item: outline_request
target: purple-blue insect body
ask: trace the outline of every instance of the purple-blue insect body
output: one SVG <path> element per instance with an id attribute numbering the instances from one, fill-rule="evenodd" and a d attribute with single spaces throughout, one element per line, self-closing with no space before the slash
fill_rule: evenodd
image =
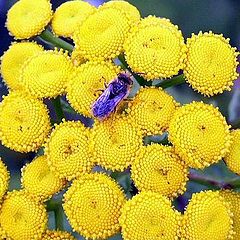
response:
<path id="1" fill-rule="evenodd" d="M 107 117 L 114 111 L 117 106 L 121 101 L 125 97 L 129 94 L 130 88 L 133 82 L 128 73 L 120 73 L 117 78 L 110 82 L 107 87 L 97 100 L 96 100 L 92 106 L 92 112 L 94 116 L 100 119 L 103 119 Z"/>

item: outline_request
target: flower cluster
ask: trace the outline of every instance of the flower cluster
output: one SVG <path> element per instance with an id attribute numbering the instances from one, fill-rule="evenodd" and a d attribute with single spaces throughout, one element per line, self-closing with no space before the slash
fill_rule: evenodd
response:
<path id="1" fill-rule="evenodd" d="M 230 89 L 237 77 L 238 53 L 223 36 L 209 32 L 193 35 L 185 41 L 180 29 L 168 19 L 154 16 L 141 17 L 137 8 L 127 2 L 120 0 L 107 2 L 97 8 L 85 2 L 76 0 L 63 3 L 53 13 L 50 0 L 19 0 L 8 12 L 6 25 L 9 31 L 18 41 L 12 43 L 1 59 L 1 73 L 10 93 L 0 102 L 0 139 L 3 145 L 17 152 L 37 152 L 36 157 L 22 169 L 21 181 L 22 190 L 7 192 L 9 179 L 9 174 L 4 164 L 0 161 L 0 234 L 3 239 L 20 240 L 27 239 L 76 239 L 69 233 L 58 229 L 52 230 L 47 229 L 48 216 L 47 212 L 54 201 L 55 194 L 65 189 L 63 199 L 60 203 L 73 230 L 88 239 L 106 239 L 120 232 L 125 240 L 160 239 L 173 240 L 240 239 L 240 210 L 238 202 L 240 195 L 232 190 L 204 191 L 193 195 L 183 214 L 174 207 L 174 200 L 187 190 L 187 183 L 191 179 L 190 168 L 203 169 L 224 159 L 229 169 L 240 175 L 240 130 L 233 130 L 217 107 L 203 102 L 192 102 L 182 106 L 164 88 L 174 85 L 173 76 L 183 72 L 178 78 L 186 81 L 195 90 L 208 97 Z M 163 134 L 168 138 L 146 146 L 145 141 Z M 51 100 L 54 106 L 56 115 L 56 120 L 50 118 L 51 106 L 47 105 Z M 67 116 L 69 112 L 85 121 L 72 120 Z M 119 180 L 126 177 L 131 184 L 124 184 Z M 53 50 L 47 50 L 40 43 L 47 43 Z M 67 42 L 69 38 L 74 42 L 74 46 Z M 93 121 L 93 125 L 87 123 L 90 117 Z M 156 79 L 163 82 L 155 84 Z M 93 105 L 97 110 L 93 112 Z"/>

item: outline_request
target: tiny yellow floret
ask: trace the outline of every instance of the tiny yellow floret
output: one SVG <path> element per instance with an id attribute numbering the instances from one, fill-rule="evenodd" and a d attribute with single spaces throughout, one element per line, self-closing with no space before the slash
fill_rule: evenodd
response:
<path id="1" fill-rule="evenodd" d="M 14 42 L 4 54 L 1 58 L 1 73 L 4 81 L 11 90 L 18 90 L 22 88 L 22 84 L 20 81 L 20 77 L 21 69 L 24 64 L 24 62 L 34 55 L 43 51 L 43 47 L 40 45 L 34 42 Z"/>
<path id="2" fill-rule="evenodd" d="M 103 90 L 105 90 L 105 85 L 117 77 L 117 73 L 119 73 L 119 68 L 108 62 L 104 62 L 100 63 L 90 61 L 82 65 L 76 69 L 75 77 L 68 83 L 67 88 L 67 98 L 73 108 L 78 112 L 88 117 L 92 117 L 92 113 L 91 109 L 93 104 L 102 93 Z"/>
<path id="3" fill-rule="evenodd" d="M 179 227 L 180 213 L 173 209 L 172 205 L 170 200 L 163 196 L 157 193 L 149 192 L 141 192 L 135 196 L 124 205 L 121 216 L 119 221 L 122 228 L 122 234 L 124 240 L 141 240 L 145 239 L 152 240 L 157 240 L 161 239 L 170 240 L 177 240 L 179 233 Z"/>
<path id="4" fill-rule="evenodd" d="M 52 23 L 53 32 L 60 36 L 68 37 L 72 37 L 74 33 L 85 20 L 89 15 L 93 14 L 96 10 L 96 8 L 87 2 L 79 0 L 73 0 L 75 1 L 71 1 L 65 2 L 58 7 L 55 12 L 53 16 Z"/>
<path id="5" fill-rule="evenodd" d="M 92 174 L 85 174 L 79 179 L 74 181 L 64 196 L 64 201 L 63 208 L 73 229 L 88 239 L 105 239 L 117 233 L 120 229 L 119 221 L 120 211 L 126 200 L 123 191 L 117 183 L 107 175 L 99 173 Z"/>
<path id="6" fill-rule="evenodd" d="M 83 125 L 80 121 L 63 121 L 63 123 L 57 125 L 51 134 L 47 144 L 46 151 L 49 166 L 51 171 L 55 174 L 61 178 L 65 178 L 71 180 L 77 177 L 86 172 L 90 172 L 94 164 L 90 161 L 89 150 L 89 146 L 90 130 Z"/>
<path id="7" fill-rule="evenodd" d="M 203 168 L 217 162 L 223 158 L 229 150 L 231 142 L 230 129 L 225 119 L 218 109 L 211 105 L 206 104 L 202 102 L 192 102 L 181 107 L 176 111 L 170 123 L 169 130 L 169 139 L 173 144 L 177 153 L 190 167 L 197 168 Z"/>
<path id="8" fill-rule="evenodd" d="M 66 180 L 58 178 L 52 170 L 51 172 L 47 162 L 47 157 L 48 156 L 44 155 L 36 158 L 29 164 L 26 165 L 22 170 L 22 179 L 21 177 L 22 186 L 26 191 L 43 201 L 44 201 L 52 197 L 52 195 L 58 192 L 65 187 L 66 183 Z"/>
<path id="9" fill-rule="evenodd" d="M 21 77 L 20 81 L 22 82 L 24 87 L 33 95 L 40 98 L 50 98 L 55 97 L 64 93 L 65 93 L 66 87 L 67 82 L 73 77 L 74 66 L 69 57 L 68 57 L 66 52 L 54 50 L 54 51 L 50 50 L 48 51 L 44 51 L 30 58 L 25 62 L 21 72 Z"/>
<path id="10" fill-rule="evenodd" d="M 180 30 L 174 25 L 170 26 L 163 21 L 159 21 L 157 20 L 150 23 L 143 20 L 134 28 L 133 28 L 131 33 L 128 37 L 124 45 L 125 54 L 127 62 L 133 71 L 142 73 L 144 77 L 148 80 L 156 79 L 161 78 L 168 78 L 178 73 L 180 69 L 183 69 L 185 56 L 186 48 L 182 34 Z M 150 19 L 154 18 L 152 15 Z"/>
<path id="11" fill-rule="evenodd" d="M 50 121 L 47 108 L 42 101 L 38 100 L 31 96 L 23 92 L 10 92 L 8 96 L 4 97 L 4 98 L 0 105 L 0 139 L 5 146 L 16 151 L 22 152 L 26 152 L 35 151 L 44 143 L 48 135 L 51 128 Z"/>
<path id="12" fill-rule="evenodd" d="M 0 223 L 1 227 L 6 234 L 8 238 L 6 239 L 21 240 L 25 240 L 29 239 L 34 240 L 42 240 L 42 235 L 45 230 L 47 226 L 47 213 L 45 208 L 43 204 L 38 202 L 35 198 L 30 195 L 23 190 L 19 191 L 14 191 L 7 194 L 1 207 L 0 214 Z"/>
<path id="13" fill-rule="evenodd" d="M 167 146 L 163 146 L 159 144 L 153 144 L 146 146 L 142 147 L 138 153 L 132 165 L 131 170 L 131 176 L 138 190 L 143 191 L 149 191 L 156 192 L 163 195 L 170 197 L 175 197 L 180 194 L 184 193 L 186 189 L 186 183 L 188 179 L 188 168 L 184 162 L 174 153 L 173 147 Z"/>
<path id="14" fill-rule="evenodd" d="M 52 17 L 51 5 L 50 1 L 44 0 L 33 0 L 35 1 L 27 0 L 20 0 L 13 5 L 8 12 L 6 25 L 11 34 L 17 39 L 27 39 L 41 33 L 50 21 Z"/>
<path id="15" fill-rule="evenodd" d="M 112 59 L 119 55 L 123 50 L 123 44 L 127 36 L 128 32 L 130 28 L 130 22 L 125 14 L 121 11 L 117 9 L 113 8 L 99 8 L 95 13 L 89 16 L 75 33 L 73 37 L 76 49 L 81 55 L 90 60 L 97 60 Z"/>
<path id="16" fill-rule="evenodd" d="M 179 239 L 186 240 L 223 240 L 232 239 L 233 231 L 233 222 L 232 218 L 233 216 L 230 210 L 230 206 L 218 192 L 208 191 L 193 194 L 192 198 L 189 203 L 185 212 L 182 219 L 181 238 Z"/>
<path id="17" fill-rule="evenodd" d="M 75 238 L 69 233 L 65 231 L 61 231 L 47 230 L 45 234 L 43 235 L 42 240 L 76 240 L 76 238 Z"/>
<path id="18" fill-rule="evenodd" d="M 10 174 L 7 168 L 1 159 L 0 157 L 0 202 L 6 192 L 8 188 L 9 184 L 10 176 Z"/>
<path id="19" fill-rule="evenodd" d="M 229 153 L 224 157 L 225 162 L 230 170 L 239 175 L 240 175 L 240 129 L 235 130 L 231 131 L 232 141 L 231 145 L 229 149 Z"/>
<path id="20" fill-rule="evenodd" d="M 187 39 L 187 51 L 186 66 L 184 70 L 185 75 L 187 80 L 194 90 L 196 90 L 206 96 L 212 96 L 219 93 L 223 93 L 224 89 L 230 91 L 233 84 L 233 81 L 237 79 L 238 75 L 237 70 L 238 61 L 237 60 L 238 53 L 234 47 L 233 49 L 229 43 L 229 39 L 226 39 L 221 35 L 211 33 L 213 32 L 205 33 L 200 32 L 198 35 L 192 34 L 192 37 Z"/>

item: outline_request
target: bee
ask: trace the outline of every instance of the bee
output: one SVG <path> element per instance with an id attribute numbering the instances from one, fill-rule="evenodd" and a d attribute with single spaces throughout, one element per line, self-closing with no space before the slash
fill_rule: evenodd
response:
<path id="1" fill-rule="evenodd" d="M 95 102 L 93 103 L 92 108 L 92 112 L 93 116 L 102 120 L 110 115 L 116 108 L 119 103 L 126 97 L 127 97 L 130 91 L 133 82 L 130 75 L 126 73 L 120 73 L 116 78 L 111 81 L 103 92 Z"/>

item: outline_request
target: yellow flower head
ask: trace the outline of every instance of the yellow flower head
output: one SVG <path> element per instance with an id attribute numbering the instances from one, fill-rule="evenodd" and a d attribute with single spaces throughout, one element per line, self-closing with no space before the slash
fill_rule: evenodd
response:
<path id="1" fill-rule="evenodd" d="M 59 51 L 55 50 L 55 51 L 50 50 L 48 51 L 44 51 L 32 57 L 25 62 L 21 72 L 21 80 L 25 88 L 33 95 L 40 98 L 49 97 L 55 97 L 65 92 L 66 85 L 69 80 L 73 77 L 74 66 L 71 61 L 67 54 L 61 50 Z"/>
<path id="2" fill-rule="evenodd" d="M 2 199 L 8 188 L 9 183 L 10 175 L 7 169 L 7 168 L 1 159 L 0 157 L 0 200 Z"/>
<path id="3" fill-rule="evenodd" d="M 113 0 L 105 3 L 99 8 L 112 8 L 117 9 L 124 12 L 127 15 L 131 22 L 131 24 L 134 24 L 140 21 L 140 17 L 141 17 L 139 12 L 137 8 L 131 4 L 126 1 L 120 0 Z"/>
<path id="4" fill-rule="evenodd" d="M 233 81 L 237 79 L 238 75 L 236 71 L 238 65 L 236 48 L 232 48 L 229 43 L 229 39 L 225 39 L 222 35 L 213 34 L 212 32 L 206 33 L 201 32 L 197 35 L 192 34 L 191 38 L 187 39 L 187 51 L 186 66 L 184 70 L 185 75 L 187 80 L 192 87 L 199 92 L 207 96 L 212 96 L 219 93 L 223 93 L 224 90 L 230 90 L 230 87 L 233 85 Z"/>
<path id="5" fill-rule="evenodd" d="M 144 77 L 148 80 L 159 78 L 165 78 L 170 77 L 178 73 L 178 71 L 184 67 L 184 61 L 186 48 L 182 34 L 174 25 L 169 26 L 165 23 L 166 21 L 153 20 L 151 24 L 151 20 L 146 21 L 142 20 L 139 25 L 133 28 L 132 32 L 127 39 L 124 46 L 126 57 L 127 62 L 133 71 L 138 72 L 144 73 Z"/>
<path id="6" fill-rule="evenodd" d="M 141 88 L 139 92 L 135 97 L 129 104 L 129 109 L 127 110 L 129 113 L 129 117 L 131 117 L 132 121 L 137 123 L 141 128 L 145 134 L 149 135 L 156 134 L 161 134 L 168 129 L 170 120 L 171 120 L 172 116 L 177 109 L 178 105 L 175 101 L 172 96 L 171 96 L 165 92 L 160 88 L 156 88 L 152 87 L 153 88 Z"/>
<path id="7" fill-rule="evenodd" d="M 235 192 L 228 190 L 223 190 L 225 191 L 220 191 L 220 194 L 224 199 L 226 201 L 230 204 L 230 209 L 233 214 L 233 230 L 235 234 L 233 236 L 233 240 L 237 240 L 240 239 L 240 204 L 239 206 L 240 200 L 240 194 L 239 192 Z"/>
<path id="8" fill-rule="evenodd" d="M 231 131 L 232 141 L 232 143 L 229 149 L 229 154 L 228 152 L 224 159 L 229 169 L 235 173 L 238 173 L 236 174 L 240 175 L 240 139 L 240 129 L 235 130 Z"/>
<path id="9" fill-rule="evenodd" d="M 50 169 L 47 162 L 47 157 L 48 156 L 44 155 L 36 158 L 29 164 L 26 165 L 22 170 L 22 177 L 21 179 L 22 183 L 22 187 L 28 192 L 41 200 L 46 200 L 51 197 L 52 197 L 52 195 L 58 192 L 66 185 L 66 181 L 55 176 L 54 172 L 50 171 Z"/>
<path id="10" fill-rule="evenodd" d="M 21 71 L 20 71 L 22 67 L 24 62 L 34 55 L 43 51 L 43 47 L 34 42 L 14 42 L 4 54 L 1 59 L 1 73 L 4 80 L 8 87 L 14 90 L 19 90 L 22 86 L 22 85 L 20 81 L 20 75 Z"/>
<path id="11" fill-rule="evenodd" d="M 127 118 L 123 117 L 117 117 L 113 118 L 109 118 L 103 121 L 96 122 L 92 130 L 91 148 L 92 150 L 95 162 L 101 166 L 107 169 L 113 170 L 122 171 L 132 164 L 133 160 L 135 159 L 136 153 L 142 144 L 142 139 L 141 134 L 137 127 L 136 123 L 132 122 Z"/>
<path id="12" fill-rule="evenodd" d="M 73 34 L 85 20 L 89 15 L 93 14 L 96 10 L 96 8 L 88 3 L 83 1 L 76 0 L 74 1 L 69 1 L 62 4 L 57 8 L 53 16 L 52 22 L 52 26 L 53 30 L 57 35 L 67 37 L 72 37 Z"/>
<path id="13" fill-rule="evenodd" d="M 65 178 L 71 180 L 85 172 L 90 172 L 94 164 L 90 160 L 89 152 L 88 148 L 89 142 L 89 136 L 90 132 L 89 129 L 85 128 L 81 122 L 67 121 L 68 122 L 64 122 L 56 126 L 51 135 L 49 139 L 47 144 L 46 151 L 48 159 L 48 163 L 51 171 L 61 178 Z"/>
<path id="14" fill-rule="evenodd" d="M 51 128 L 50 125 L 50 121 L 47 108 L 42 102 L 27 94 L 23 92 L 10 92 L 8 96 L 4 97 L 4 98 L 0 105 L 0 137 L 2 144 L 16 151 L 22 152 L 26 152 L 35 151 L 43 144 L 46 139 Z"/>
<path id="15" fill-rule="evenodd" d="M 178 239 L 178 227 L 180 215 L 177 211 L 172 208 L 171 201 L 165 197 L 157 193 L 149 192 L 142 192 L 135 196 L 125 204 L 122 210 L 122 214 L 119 220 L 120 224 L 122 228 L 122 234 L 124 239 L 129 240 L 137 240 L 148 239 L 155 240 L 164 239 L 169 240 Z"/>
<path id="16" fill-rule="evenodd" d="M 164 146 L 157 144 L 153 144 L 141 148 L 135 160 L 132 165 L 131 176 L 135 184 L 140 191 L 151 191 L 156 192 L 169 197 L 175 197 L 179 194 L 183 194 L 186 189 L 186 183 L 188 179 L 187 175 L 188 173 L 187 167 L 179 158 L 174 152 L 173 148 L 168 146 Z"/>
<path id="17" fill-rule="evenodd" d="M 224 201 L 223 197 L 220 196 L 219 192 L 206 191 L 194 194 L 191 199 L 183 216 L 182 225 L 182 234 L 181 239 L 186 240 L 204 240 L 208 239 L 215 240 L 223 240 L 230 239 L 233 233 L 232 228 L 233 221 L 232 220 L 232 214 L 229 208 L 230 207 L 228 203 Z"/>
<path id="18" fill-rule="evenodd" d="M 90 60 L 105 59 L 111 59 L 117 56 L 122 52 L 123 48 L 123 44 L 130 28 L 130 21 L 125 14 L 121 11 L 117 9 L 113 8 L 99 8 L 96 13 L 89 16 L 83 23 L 80 27 L 78 31 L 76 31 L 73 37 L 76 47 L 76 51 L 79 51 L 80 55 L 81 55 Z"/>
<path id="19" fill-rule="evenodd" d="M 27 0 L 22 0 L 17 2 L 9 9 L 7 16 L 7 20 L 6 24 L 8 29 L 13 36 L 18 39 L 26 39 L 32 37 L 41 33 L 50 21 L 52 17 L 51 5 L 50 1 L 42 0 L 33 0 L 35 1 Z"/>
<path id="20" fill-rule="evenodd" d="M 193 102 L 178 109 L 170 122 L 169 130 L 170 140 L 173 144 L 177 153 L 190 167 L 197 168 L 203 168 L 217 162 L 222 159 L 228 151 L 231 141 L 230 131 L 225 119 L 219 111 L 219 110 L 211 105 L 205 104 L 202 102 Z"/>
<path id="21" fill-rule="evenodd" d="M 76 240 L 70 233 L 63 231 L 53 231 L 47 230 L 45 234 L 42 236 L 42 240 Z"/>
<path id="22" fill-rule="evenodd" d="M 126 201 L 122 190 L 116 182 L 105 174 L 97 173 L 92 174 L 85 174 L 79 180 L 75 180 L 64 196 L 64 202 L 63 207 L 71 225 L 74 229 L 86 238 L 97 239 L 106 239 L 118 232 L 120 228 L 119 224 L 120 210 Z"/>
<path id="23" fill-rule="evenodd" d="M 30 195 L 22 190 L 20 191 L 15 191 L 8 193 L 2 205 L 0 212 L 0 224 L 2 228 L 6 234 L 10 239 L 19 240 L 27 239 L 38 240 L 42 239 L 42 234 L 45 230 L 47 225 L 47 214 L 46 210 L 43 205 Z"/>
<path id="24" fill-rule="evenodd" d="M 88 62 L 84 64 L 77 68 L 75 76 L 67 85 L 67 98 L 73 108 L 80 113 L 88 117 L 92 117 L 91 108 L 93 104 L 102 93 L 101 90 L 105 89 L 104 85 L 108 83 L 117 77 L 117 73 L 119 72 L 119 68 L 107 62 L 103 63 L 92 62 Z"/>

